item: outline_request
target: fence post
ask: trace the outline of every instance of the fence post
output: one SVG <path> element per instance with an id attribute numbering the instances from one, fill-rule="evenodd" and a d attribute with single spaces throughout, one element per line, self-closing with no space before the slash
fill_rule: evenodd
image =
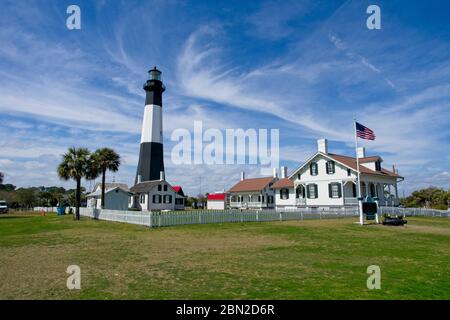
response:
<path id="1" fill-rule="evenodd" d="M 281 210 L 279 216 L 280 217 L 280 221 L 283 221 L 282 214 Z"/>
<path id="2" fill-rule="evenodd" d="M 158 212 L 158 227 L 161 227 L 161 212 Z"/>
<path id="3" fill-rule="evenodd" d="M 256 221 L 259 222 L 259 213 L 257 210 L 256 215 Z"/>

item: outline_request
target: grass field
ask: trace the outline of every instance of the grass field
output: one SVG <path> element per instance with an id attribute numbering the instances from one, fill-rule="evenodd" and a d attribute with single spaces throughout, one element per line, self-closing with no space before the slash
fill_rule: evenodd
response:
<path id="1" fill-rule="evenodd" d="M 261 223 L 199 225 L 152 229 L 132 225 L 84 219 L 76 223 L 71 216 L 58 217 L 52 214 L 45 217 L 21 214 L 0 216 L 0 299 L 450 299 L 450 218 L 410 218 L 406 228 L 375 225 L 359 227 L 353 219 Z M 81 267 L 81 290 L 67 290 L 66 285 L 66 267 L 73 264 Z M 366 286 L 368 265 L 379 265 L 381 269 L 381 290 L 368 290 Z"/>

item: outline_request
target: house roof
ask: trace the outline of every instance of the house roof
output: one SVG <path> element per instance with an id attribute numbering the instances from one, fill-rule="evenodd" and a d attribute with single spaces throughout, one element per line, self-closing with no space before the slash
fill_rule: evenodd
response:
<path id="1" fill-rule="evenodd" d="M 207 199 L 207 200 L 211 200 L 215 201 L 219 200 L 221 201 L 225 200 L 226 196 L 226 193 L 214 193 L 212 194 L 208 194 Z"/>
<path id="2" fill-rule="evenodd" d="M 127 193 L 131 193 L 130 192 L 129 190 L 124 190 L 123 188 L 119 187 L 112 187 L 114 188 L 105 189 L 105 194 L 109 193 L 115 190 L 120 190 Z M 88 197 L 92 197 L 101 196 L 101 189 L 99 189 L 95 191 L 85 196 Z"/>
<path id="3" fill-rule="evenodd" d="M 294 186 L 294 185 L 293 181 L 287 178 L 283 178 L 274 183 L 272 187 L 274 189 L 289 188 L 293 188 Z"/>
<path id="4" fill-rule="evenodd" d="M 261 177 L 263 178 L 259 178 L 245 179 L 240 181 L 232 187 L 229 191 L 230 192 L 241 192 L 256 191 L 260 191 L 262 190 L 270 184 L 274 179 L 273 177 Z"/>
<path id="5" fill-rule="evenodd" d="M 372 156 L 368 157 L 360 158 L 359 161 L 361 163 L 367 163 L 379 161 L 382 161 L 382 158 L 379 156 Z"/>
<path id="6" fill-rule="evenodd" d="M 158 180 L 153 180 L 151 181 L 145 181 L 137 184 L 130 188 L 130 191 L 134 193 L 139 193 L 148 192 L 152 189 L 159 184 L 160 184 L 164 181 Z"/>
<path id="7" fill-rule="evenodd" d="M 327 155 L 333 159 L 347 166 L 356 171 L 357 169 L 357 163 L 356 159 L 357 158 L 340 155 L 328 153 Z M 379 171 L 372 170 L 364 166 L 359 166 L 359 169 L 360 173 L 368 174 L 372 174 L 386 176 L 397 177 L 402 178 L 401 176 L 396 173 L 393 172 L 383 168 Z M 372 156 L 374 157 L 367 157 L 359 159 L 361 163 L 364 163 L 360 160 L 366 160 L 365 162 L 369 162 L 376 161 L 375 158 L 381 158 L 377 156 Z M 368 160 L 366 159 L 371 159 L 371 161 L 366 161 Z"/>
<path id="8" fill-rule="evenodd" d="M 177 194 L 182 196 L 184 197 L 185 195 L 181 186 L 174 186 L 172 187 Z"/>
<path id="9" fill-rule="evenodd" d="M 105 190 L 107 190 L 119 187 L 125 191 L 129 191 L 129 188 L 127 184 L 121 183 L 116 183 L 112 182 L 114 183 L 105 183 Z M 96 183 L 93 189 L 93 191 L 95 190 L 103 184 L 99 183 Z"/>

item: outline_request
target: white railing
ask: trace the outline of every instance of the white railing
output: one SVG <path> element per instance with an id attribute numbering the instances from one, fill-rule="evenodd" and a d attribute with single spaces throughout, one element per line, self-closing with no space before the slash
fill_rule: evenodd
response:
<path id="1" fill-rule="evenodd" d="M 357 205 L 358 203 L 358 201 L 356 197 L 344 197 L 344 205 Z"/>
<path id="2" fill-rule="evenodd" d="M 233 222 L 252 222 L 275 221 L 299 220 L 322 219 L 339 218 L 359 215 L 356 210 L 350 210 L 336 209 L 328 210 L 306 209 L 299 209 L 295 211 L 288 211 L 282 212 L 275 210 L 247 210 L 243 211 L 237 210 L 206 210 L 184 211 L 152 212 L 124 211 L 87 208 L 80 208 L 80 215 L 95 219 L 120 222 L 143 225 L 150 227 L 175 226 L 177 225 L 200 224 L 224 223 Z"/>
<path id="3" fill-rule="evenodd" d="M 446 210 L 441 210 L 422 208 L 408 208 L 392 207 L 388 207 L 382 206 L 381 205 L 380 210 L 381 215 L 386 214 L 392 215 L 411 216 L 415 216 L 438 217 L 445 217 L 450 218 L 450 211 Z"/>

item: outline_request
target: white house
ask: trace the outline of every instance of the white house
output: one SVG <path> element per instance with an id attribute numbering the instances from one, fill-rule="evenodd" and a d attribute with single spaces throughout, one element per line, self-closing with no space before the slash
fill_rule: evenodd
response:
<path id="1" fill-rule="evenodd" d="M 226 207 L 227 197 L 227 193 L 223 192 L 215 192 L 217 193 L 212 193 L 207 195 L 207 209 L 212 210 L 224 210 Z"/>
<path id="2" fill-rule="evenodd" d="M 272 187 L 275 191 L 275 201 L 277 209 L 301 207 L 325 207 L 323 208 L 357 206 L 357 163 L 356 158 L 328 152 L 328 144 L 326 139 L 319 139 L 318 144 L 318 151 L 308 159 L 288 177 L 277 181 Z M 396 170 L 390 171 L 381 166 L 383 159 L 379 156 L 366 157 L 364 148 L 358 148 L 358 152 L 361 190 L 361 196 L 379 197 L 380 205 L 398 205 L 398 194 L 397 183 L 403 180 Z"/>
<path id="3" fill-rule="evenodd" d="M 120 210 L 127 210 L 128 207 L 129 197 L 131 194 L 129 189 L 126 184 L 118 183 L 105 183 L 105 209 Z M 92 192 L 86 196 L 87 200 L 87 207 L 100 209 L 102 205 L 101 202 L 101 183 L 97 183 L 94 187 Z"/>
<path id="4" fill-rule="evenodd" d="M 239 209 L 254 208 L 260 209 L 267 208 L 275 208 L 274 195 L 274 191 L 271 186 L 278 180 L 275 168 L 273 177 L 268 177 L 245 179 L 245 175 L 243 171 L 241 174 L 241 180 L 228 191 L 230 199 L 230 208 L 241 208 Z"/>
<path id="5" fill-rule="evenodd" d="M 138 209 L 143 211 L 174 210 L 184 210 L 185 197 L 181 187 L 177 186 L 177 190 L 166 181 L 162 179 L 159 180 L 145 181 L 133 186 L 130 190 L 133 194 L 130 198 L 129 207 L 134 209 Z"/>

